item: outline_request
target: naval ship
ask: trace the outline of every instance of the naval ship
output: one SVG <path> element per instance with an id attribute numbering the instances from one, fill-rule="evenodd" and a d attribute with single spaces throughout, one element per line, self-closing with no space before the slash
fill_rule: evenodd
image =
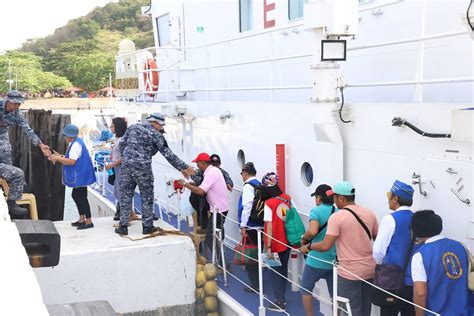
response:
<path id="1" fill-rule="evenodd" d="M 336 0 L 230 0 L 224 1 L 152 0 L 141 12 L 152 20 L 156 47 L 137 50 L 130 40 L 122 40 L 117 54 L 115 87 L 119 99 L 111 110 L 102 112 L 96 116 L 125 116 L 130 123 L 142 121 L 152 112 L 159 112 L 166 116 L 166 138 L 171 149 L 188 163 L 200 152 L 218 153 L 235 186 L 230 194 L 230 211 L 226 226 L 226 246 L 230 249 L 240 241 L 236 204 L 242 191 L 241 169 L 245 162 L 254 162 L 260 176 L 269 171 L 275 171 L 280 175 L 282 189 L 292 197 L 305 223 L 314 202 L 310 195 L 318 184 L 351 181 L 357 190 L 357 203 L 374 210 L 379 220 L 389 212 L 385 194 L 396 179 L 412 184 L 415 189 L 413 210 L 432 209 L 443 218 L 443 235 L 461 241 L 474 252 L 473 168 L 474 72 L 473 37 L 474 12 L 470 1 Z M 189 193 L 173 194 L 172 182 L 182 176 L 158 154 L 153 160 L 156 212 L 162 219 L 184 230 L 194 224 L 186 218 L 185 203 Z M 262 296 L 243 296 L 241 282 L 247 282 L 245 274 L 234 272 L 220 281 L 219 300 L 225 310 L 224 315 L 271 314 L 262 304 Z M 90 201 L 96 216 L 111 216 L 114 211 L 114 200 L 107 188 L 105 177 L 99 176 L 99 190 L 90 188 Z M 289 277 L 294 298 L 289 298 L 287 314 L 299 315 L 303 313 L 297 286 L 302 270 L 303 258 L 295 252 L 291 257 Z M 132 288 L 110 283 L 114 289 L 102 287 L 97 291 L 111 291 L 111 305 L 119 312 L 146 310 L 158 304 L 152 299 L 131 303 L 113 299 Z M 169 298 L 184 295 L 186 304 L 193 304 L 194 282 L 188 283 L 179 279 L 169 284 L 169 289 L 153 289 Z M 54 293 L 45 275 L 36 274 L 45 300 L 54 303 L 70 300 L 60 297 L 65 293 Z M 334 312 L 324 284 L 315 288 L 315 295 L 321 298 L 321 313 L 327 315 Z M 177 299 L 159 302 L 163 306 L 183 303 Z M 83 122 L 87 119 L 72 116 L 73 122 Z M 99 275 L 109 281 L 105 271 L 100 270 Z M 373 307 L 372 314 L 378 316 L 378 308 Z M 127 264 L 134 265 L 127 256 Z"/>

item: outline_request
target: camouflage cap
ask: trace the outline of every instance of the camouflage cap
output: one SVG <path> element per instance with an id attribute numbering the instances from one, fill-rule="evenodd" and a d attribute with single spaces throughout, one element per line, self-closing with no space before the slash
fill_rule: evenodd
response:
<path id="1" fill-rule="evenodd" d="M 165 124 L 165 118 L 161 113 L 155 112 L 153 113 L 147 117 L 147 120 L 150 122 L 154 122 L 152 121 L 159 123 L 159 124 L 164 126 Z"/>
<path id="2" fill-rule="evenodd" d="M 24 102 L 24 98 L 22 94 L 18 91 L 16 90 L 12 90 L 8 92 L 6 98 L 5 96 L 5 101 L 8 102 L 14 103 L 21 104 Z"/>

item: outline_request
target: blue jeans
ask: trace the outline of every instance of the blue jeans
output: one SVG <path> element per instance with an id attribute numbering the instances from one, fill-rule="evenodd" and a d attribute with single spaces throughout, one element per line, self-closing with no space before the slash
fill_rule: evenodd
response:
<path id="1" fill-rule="evenodd" d="M 333 291 L 333 269 L 323 269 L 315 268 L 309 265 L 305 265 L 302 277 L 301 284 L 302 289 L 300 291 L 302 295 L 312 295 L 306 291 L 312 292 L 316 283 L 323 278 L 326 280 L 327 285 L 330 296 L 332 297 Z"/>
<path id="2" fill-rule="evenodd" d="M 288 269 L 288 263 L 291 250 L 288 248 L 284 251 L 278 253 L 280 261 L 282 265 L 278 267 L 274 267 L 272 268 L 286 278 L 284 278 L 278 274 L 271 270 L 272 274 L 271 273 L 273 287 L 275 296 L 277 302 L 286 302 L 285 297 L 285 293 L 287 285 Z"/>

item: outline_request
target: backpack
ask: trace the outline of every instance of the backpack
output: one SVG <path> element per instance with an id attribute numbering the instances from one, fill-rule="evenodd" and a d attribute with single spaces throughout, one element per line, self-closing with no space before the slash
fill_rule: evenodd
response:
<path id="1" fill-rule="evenodd" d="M 246 182 L 249 184 L 254 188 L 255 195 L 254 198 L 250 214 L 250 219 L 255 223 L 259 225 L 263 225 L 264 211 L 265 202 L 262 198 L 260 189 L 260 185 L 257 185 L 251 182 Z"/>
<path id="2" fill-rule="evenodd" d="M 301 219 L 297 210 L 291 202 L 281 197 L 275 197 L 290 205 L 290 209 L 287 210 L 284 222 L 285 231 L 286 233 L 286 237 L 290 246 L 301 246 L 300 242 L 301 240 L 301 236 L 307 231 Z"/>

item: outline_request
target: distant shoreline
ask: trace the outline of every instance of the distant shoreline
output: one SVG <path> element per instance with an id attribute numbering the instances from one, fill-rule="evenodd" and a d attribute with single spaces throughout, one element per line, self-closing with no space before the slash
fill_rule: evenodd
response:
<path id="1" fill-rule="evenodd" d="M 64 109 L 98 109 L 109 108 L 119 99 L 115 98 L 103 97 L 101 98 L 61 98 L 39 99 L 27 99 L 21 108 L 22 110 L 35 109 L 53 110 Z"/>

